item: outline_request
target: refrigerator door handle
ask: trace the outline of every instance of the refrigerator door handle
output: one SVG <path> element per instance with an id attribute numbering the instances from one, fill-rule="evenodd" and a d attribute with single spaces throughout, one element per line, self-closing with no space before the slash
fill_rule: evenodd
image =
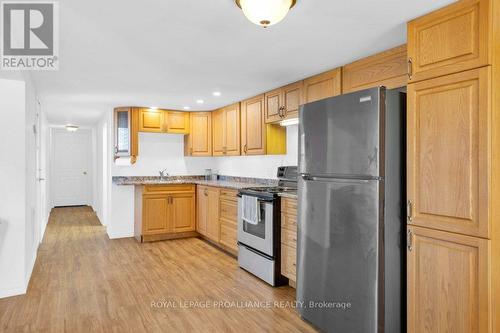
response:
<path id="1" fill-rule="evenodd" d="M 301 173 L 300 176 L 305 180 L 309 180 L 311 179 L 311 175 L 307 173 Z"/>

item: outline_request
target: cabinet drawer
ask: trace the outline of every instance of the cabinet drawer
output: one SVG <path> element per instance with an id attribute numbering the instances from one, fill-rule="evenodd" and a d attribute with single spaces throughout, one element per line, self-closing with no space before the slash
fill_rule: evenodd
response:
<path id="1" fill-rule="evenodd" d="M 282 228 L 281 231 L 281 243 L 289 246 L 295 248 L 297 247 L 297 233 L 296 229 L 295 231 L 287 229 Z"/>
<path id="2" fill-rule="evenodd" d="M 294 215 L 297 215 L 297 201 L 296 199 L 286 198 L 281 198 L 281 212 L 283 212 Z"/>
<path id="3" fill-rule="evenodd" d="M 235 221 L 236 223 L 237 215 L 237 203 L 231 201 L 221 200 L 220 203 L 220 217 L 225 219 Z"/>
<path id="4" fill-rule="evenodd" d="M 237 197 L 238 191 L 234 190 L 226 189 L 221 189 L 220 191 L 220 195 L 221 199 L 237 202 Z"/>
<path id="5" fill-rule="evenodd" d="M 220 242 L 221 244 L 230 248 L 234 250 L 237 250 L 237 231 L 235 227 L 231 227 L 224 223 L 225 224 L 221 224 L 220 229 Z"/>
<path id="6" fill-rule="evenodd" d="M 288 230 L 292 231 L 297 232 L 297 219 L 296 215 L 292 215 L 283 213 L 281 215 L 281 227 Z"/>
<path id="7" fill-rule="evenodd" d="M 166 192 L 170 193 L 189 192 L 193 192 L 194 194 L 195 189 L 194 185 L 187 184 L 189 185 L 149 185 L 145 186 L 144 193 L 153 193 Z"/>
<path id="8" fill-rule="evenodd" d="M 281 248 L 281 274 L 286 277 L 293 281 L 296 281 L 296 249 L 292 247 L 282 243 Z"/>

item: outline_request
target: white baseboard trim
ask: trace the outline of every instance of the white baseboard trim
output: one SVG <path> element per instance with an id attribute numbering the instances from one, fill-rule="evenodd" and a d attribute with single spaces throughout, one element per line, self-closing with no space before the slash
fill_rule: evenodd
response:
<path id="1" fill-rule="evenodd" d="M 25 289 L 27 289 L 33 271 L 37 256 L 38 251 L 38 247 L 37 245 L 36 249 L 32 255 L 31 260 L 29 264 L 28 268 L 26 272 L 25 281 Z"/>
<path id="2" fill-rule="evenodd" d="M 0 299 L 24 294 L 26 293 L 26 286 L 17 286 L 8 288 L 2 289 L 0 289 Z"/>
<path id="3" fill-rule="evenodd" d="M 110 228 L 107 228 L 106 231 L 110 239 L 129 238 L 134 237 L 134 232 L 113 232 L 108 229 Z"/>

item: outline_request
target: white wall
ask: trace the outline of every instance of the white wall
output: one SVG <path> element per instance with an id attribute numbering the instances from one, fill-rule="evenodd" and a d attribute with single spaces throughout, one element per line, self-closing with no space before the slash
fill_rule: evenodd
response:
<path id="1" fill-rule="evenodd" d="M 297 165 L 298 159 L 298 125 L 287 127 L 287 155 L 215 157 L 184 157 L 184 140 L 183 135 L 154 133 L 139 133 L 139 156 L 136 163 L 131 166 L 120 166 L 113 164 L 112 171 L 112 176 L 153 176 L 158 175 L 158 171 L 165 169 L 171 175 L 203 175 L 206 168 L 210 168 L 223 175 L 262 178 L 276 178 L 276 171 L 278 166 L 287 165 Z"/>

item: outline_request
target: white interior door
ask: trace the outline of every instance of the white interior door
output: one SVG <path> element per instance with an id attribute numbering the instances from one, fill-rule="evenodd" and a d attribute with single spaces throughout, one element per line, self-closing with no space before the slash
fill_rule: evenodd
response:
<path id="1" fill-rule="evenodd" d="M 69 132 L 64 129 L 54 129 L 52 141 L 53 149 L 53 202 L 54 206 L 65 206 L 90 205 L 91 176 L 91 130 L 81 129 L 75 132 Z"/>

